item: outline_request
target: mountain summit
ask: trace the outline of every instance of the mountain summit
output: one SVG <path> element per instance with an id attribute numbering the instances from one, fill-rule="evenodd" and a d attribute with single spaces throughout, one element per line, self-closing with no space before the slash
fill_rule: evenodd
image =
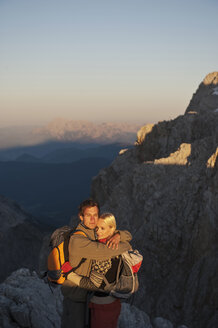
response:
<path id="1" fill-rule="evenodd" d="M 200 85 L 196 92 L 197 93 L 194 93 L 192 98 L 186 111 L 186 113 L 193 111 L 196 112 L 201 113 L 205 112 L 212 111 L 218 112 L 218 72 L 215 72 L 208 74 Z"/>

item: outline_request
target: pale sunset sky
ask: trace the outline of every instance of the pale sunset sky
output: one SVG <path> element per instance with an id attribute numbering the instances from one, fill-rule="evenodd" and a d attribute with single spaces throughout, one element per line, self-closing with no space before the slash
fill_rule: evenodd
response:
<path id="1" fill-rule="evenodd" d="M 61 0 L 0 0 L 0 127 L 16 125 L 34 125 L 47 123 L 56 117 L 76 120 L 107 121 L 121 121 L 139 123 L 145 123 L 174 118 L 184 112 L 193 94 L 200 83 L 209 72 L 218 71 L 218 0 L 151 0 Z"/>

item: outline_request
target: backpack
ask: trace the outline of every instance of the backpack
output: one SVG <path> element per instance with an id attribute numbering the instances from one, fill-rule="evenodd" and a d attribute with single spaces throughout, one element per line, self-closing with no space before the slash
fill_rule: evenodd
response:
<path id="1" fill-rule="evenodd" d="M 130 250 L 121 254 L 121 259 L 118 270 L 117 271 L 117 277 L 116 282 L 114 286 L 110 291 L 110 295 L 118 298 L 122 298 L 126 299 L 128 298 L 134 293 L 138 290 L 139 285 L 137 272 L 138 272 L 140 268 L 142 263 L 143 257 L 139 252 L 138 250 Z"/>
<path id="2" fill-rule="evenodd" d="M 54 283 L 61 284 L 66 280 L 67 274 L 74 270 L 76 268 L 72 268 L 69 262 L 69 250 L 68 252 L 69 241 L 72 234 L 79 234 L 83 235 L 87 237 L 86 233 L 81 230 L 77 230 L 74 228 L 68 226 L 64 226 L 57 229 L 52 233 L 49 246 L 50 246 L 51 250 L 48 256 L 47 263 L 47 277 L 49 281 Z"/>

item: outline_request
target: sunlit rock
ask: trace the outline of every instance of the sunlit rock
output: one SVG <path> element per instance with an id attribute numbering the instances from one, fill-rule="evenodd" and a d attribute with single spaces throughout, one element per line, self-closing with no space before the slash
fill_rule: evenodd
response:
<path id="1" fill-rule="evenodd" d="M 218 116 L 212 109 L 218 106 L 217 100 L 213 103 L 217 96 L 217 84 L 218 72 L 208 75 L 197 91 L 185 114 L 179 116 L 173 120 L 160 122 L 154 125 L 148 125 L 140 129 L 135 147 L 126 151 L 118 156 L 109 167 L 100 171 L 97 177 L 93 179 L 91 196 L 99 201 L 102 211 L 109 211 L 115 214 L 118 222 L 118 227 L 130 230 L 133 235 L 133 245 L 143 253 L 144 261 L 139 274 L 140 282 L 140 287 L 135 299 L 137 306 L 152 318 L 158 317 L 167 318 L 175 325 L 184 324 L 193 328 L 209 328 L 218 326 L 217 314 L 218 298 L 217 294 L 218 288 L 217 274 L 218 270 L 218 241 L 217 237 L 218 229 L 218 165 L 217 156 L 218 134 Z"/>
<path id="2" fill-rule="evenodd" d="M 186 111 L 186 113 L 193 111 L 200 113 L 206 112 L 206 113 L 214 111 L 218 108 L 218 91 L 217 93 L 218 87 L 218 72 L 215 72 L 208 74 L 200 85 L 196 92 L 197 93 L 194 93 Z"/>

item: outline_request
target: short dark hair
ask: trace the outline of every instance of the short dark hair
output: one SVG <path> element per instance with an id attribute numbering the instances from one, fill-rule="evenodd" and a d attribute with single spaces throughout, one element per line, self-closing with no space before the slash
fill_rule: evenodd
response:
<path id="1" fill-rule="evenodd" d="M 84 215 L 84 212 L 86 208 L 91 207 L 95 207 L 95 206 L 97 207 L 99 212 L 100 212 L 100 208 L 98 202 L 93 200 L 94 199 L 86 199 L 88 200 L 84 200 L 79 206 L 79 212 L 78 214 L 82 216 Z"/>

